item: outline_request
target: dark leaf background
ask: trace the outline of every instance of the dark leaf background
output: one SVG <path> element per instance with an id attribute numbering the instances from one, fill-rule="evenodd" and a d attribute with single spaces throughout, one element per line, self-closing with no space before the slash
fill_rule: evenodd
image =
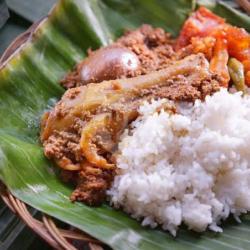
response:
<path id="1" fill-rule="evenodd" d="M 198 234 L 188 231 L 183 226 L 175 240 L 169 234 L 158 229 L 142 228 L 139 223 L 120 211 L 115 210 L 105 204 L 97 208 L 92 208 L 80 203 L 71 203 L 68 198 L 73 188 L 63 184 L 55 174 L 51 162 L 45 159 L 39 140 L 39 121 L 43 111 L 54 105 L 64 91 L 58 84 L 59 79 L 86 55 L 86 51 L 89 47 L 96 48 L 110 43 L 121 34 L 124 28 L 134 28 L 144 23 L 162 27 L 176 36 L 182 24 L 191 12 L 200 4 L 206 5 L 232 23 L 249 29 L 250 17 L 234 9 L 226 3 L 206 1 L 199 2 L 184 0 L 171 1 L 149 0 L 104 0 L 100 1 L 94 0 L 61 0 L 52 13 L 48 21 L 44 22 L 24 48 L 14 55 L 0 71 L 0 178 L 8 187 L 15 196 L 34 207 L 65 222 L 85 231 L 116 249 L 245 249 L 249 248 L 250 217 L 246 214 L 242 219 L 242 224 L 237 224 L 233 219 L 223 224 L 224 233 L 220 234 L 209 232 Z M 31 14 L 28 19 L 33 20 Z"/>
<path id="2" fill-rule="evenodd" d="M 8 8 L 5 1 L 4 0 L 0 0 L 0 30 L 6 22 L 9 17 L 9 13 Z"/>

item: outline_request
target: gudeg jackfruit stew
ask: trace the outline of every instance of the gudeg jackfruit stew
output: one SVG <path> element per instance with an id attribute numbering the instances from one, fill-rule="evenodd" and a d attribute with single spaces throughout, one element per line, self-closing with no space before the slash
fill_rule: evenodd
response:
<path id="1" fill-rule="evenodd" d="M 154 227 L 160 225 L 174 235 L 182 222 L 195 231 L 203 231 L 209 228 L 215 231 L 222 231 L 218 224 L 233 212 L 236 216 L 250 209 L 250 200 L 245 197 L 241 185 L 236 185 L 239 174 L 245 177 L 241 178 L 245 190 L 250 190 L 250 158 L 247 153 L 250 134 L 250 99 L 248 95 L 250 83 L 250 36 L 246 30 L 231 25 L 204 7 L 200 7 L 185 22 L 178 37 L 174 38 L 162 29 L 145 24 L 135 30 L 126 31 L 124 35 L 108 46 L 88 51 L 88 56 L 76 65 L 60 82 L 67 91 L 53 109 L 43 115 L 41 123 L 41 141 L 43 145 L 45 156 L 54 161 L 61 171 L 60 175 L 63 181 L 71 183 L 76 187 L 69 198 L 95 207 L 108 200 L 115 208 L 121 208 L 135 218 L 142 219 L 142 224 Z"/>

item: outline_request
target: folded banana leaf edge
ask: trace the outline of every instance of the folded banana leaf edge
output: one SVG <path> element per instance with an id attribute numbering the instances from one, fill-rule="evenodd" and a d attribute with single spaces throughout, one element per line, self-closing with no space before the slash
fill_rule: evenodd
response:
<path id="1" fill-rule="evenodd" d="M 59 80 L 79 61 L 85 57 L 88 48 L 94 49 L 108 44 L 121 35 L 124 28 L 133 29 L 144 23 L 149 23 L 156 27 L 162 27 L 176 36 L 184 21 L 192 11 L 200 5 L 204 5 L 223 17 L 230 23 L 245 28 L 250 32 L 250 17 L 238 10 L 233 8 L 232 1 L 220 2 L 204 0 L 200 1 L 178 0 L 174 1 L 146 0 L 123 1 L 119 0 L 60 0 L 47 17 L 39 23 L 26 42 L 11 55 L 0 67 L 0 179 L 7 187 L 14 196 L 35 208 L 43 212 L 80 229 L 107 244 L 114 249 L 185 249 L 189 248 L 196 249 L 249 249 L 250 218 L 248 214 L 242 216 L 242 224 L 237 223 L 234 219 L 230 219 L 223 223 L 224 232 L 220 234 L 209 232 L 200 234 L 189 231 L 185 227 L 181 227 L 176 238 L 158 228 L 152 229 L 141 226 L 139 222 L 131 218 L 121 211 L 115 210 L 107 204 L 95 208 L 86 206 L 80 203 L 71 203 L 68 198 L 73 188 L 60 181 L 52 164 L 44 157 L 43 152 L 39 139 L 39 121 L 44 111 L 50 109 L 63 94 L 64 90 L 59 84 Z"/>

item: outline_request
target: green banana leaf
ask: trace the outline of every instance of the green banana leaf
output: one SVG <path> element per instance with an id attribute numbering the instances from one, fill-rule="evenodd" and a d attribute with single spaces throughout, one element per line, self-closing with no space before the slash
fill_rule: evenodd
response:
<path id="1" fill-rule="evenodd" d="M 39 141 L 39 121 L 43 112 L 51 107 L 60 97 L 64 91 L 58 83 L 59 79 L 86 55 L 86 51 L 88 47 L 96 48 L 110 43 L 121 34 L 124 28 L 135 28 L 143 23 L 147 23 L 162 27 L 176 36 L 182 24 L 192 10 L 201 4 L 194 1 L 182 0 L 169 1 L 153 0 L 60 0 L 46 21 L 41 24 L 35 34 L 21 50 L 17 51 L 0 70 L 0 178 L 7 186 L 13 195 L 35 208 L 84 231 L 104 242 L 115 249 L 195 249 L 249 249 L 250 215 L 244 215 L 240 224 L 231 219 L 223 224 L 224 232 L 220 234 L 209 232 L 202 234 L 191 232 L 185 228 L 181 228 L 177 238 L 173 238 L 169 234 L 158 229 L 152 229 L 143 227 L 137 222 L 121 211 L 115 210 L 106 204 L 96 208 L 89 207 L 79 203 L 71 203 L 68 198 L 73 188 L 62 183 L 55 173 L 52 164 L 43 155 L 43 151 Z M 250 17 L 243 14 L 222 3 L 204 1 L 202 4 L 206 4 L 215 11 L 226 17 L 227 21 L 250 29 Z"/>

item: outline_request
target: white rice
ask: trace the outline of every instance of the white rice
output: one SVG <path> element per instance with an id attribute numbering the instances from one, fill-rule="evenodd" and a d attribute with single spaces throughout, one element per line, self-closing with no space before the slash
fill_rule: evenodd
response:
<path id="1" fill-rule="evenodd" d="M 142 225 L 154 227 L 158 225 L 176 235 L 177 230 L 181 223 L 187 224 L 188 228 L 197 231 L 203 231 L 208 228 L 219 232 L 223 230 L 217 225 L 232 213 L 237 218 L 242 213 L 246 213 L 250 208 L 250 96 L 242 97 L 240 92 L 232 94 L 223 89 L 211 97 L 207 97 L 205 102 L 196 101 L 194 105 L 188 105 L 180 109 L 180 114 L 170 114 L 162 110 L 160 113 L 155 112 L 156 108 L 162 105 L 167 100 L 152 101 L 151 105 L 146 102 L 140 109 L 141 116 L 133 124 L 132 134 L 125 132 L 119 145 L 119 152 L 117 156 L 117 163 L 119 172 L 115 179 L 112 187 L 108 192 L 112 204 L 116 207 L 121 207 L 134 218 L 142 220 Z"/>

